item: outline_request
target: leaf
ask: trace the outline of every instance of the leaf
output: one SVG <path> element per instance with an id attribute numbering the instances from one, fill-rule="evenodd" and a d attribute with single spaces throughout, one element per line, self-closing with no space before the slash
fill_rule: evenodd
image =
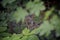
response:
<path id="1" fill-rule="evenodd" d="M 28 36 L 24 36 L 19 40 L 28 40 Z"/>
<path id="2" fill-rule="evenodd" d="M 47 34 L 44 36 L 48 36 L 50 33 L 50 31 L 54 30 L 54 26 L 47 21 L 44 21 L 44 22 L 40 27 L 41 32 L 40 30 L 40 36 L 45 35 L 43 34 Z"/>
<path id="3" fill-rule="evenodd" d="M 7 27 L 0 27 L 0 32 L 3 32 L 7 30 Z"/>
<path id="4" fill-rule="evenodd" d="M 18 7 L 15 2 L 14 3 L 7 5 L 6 6 L 8 10 L 14 12 L 14 10 Z M 10 13 L 9 17 L 11 15 Z"/>
<path id="5" fill-rule="evenodd" d="M 52 13 L 54 10 L 53 6 L 51 9 L 46 12 L 45 11 L 45 15 L 44 20 L 48 19 L 48 18 Z"/>
<path id="6" fill-rule="evenodd" d="M 30 13 L 35 13 L 36 16 L 39 16 L 41 10 L 44 10 L 45 8 L 42 3 L 43 2 L 36 4 L 34 6 L 30 11 Z"/>
<path id="7" fill-rule="evenodd" d="M 55 26 L 55 29 L 57 34 L 55 35 L 60 35 L 60 20 L 57 15 L 54 15 L 51 19 L 50 21 L 53 26 Z"/>
<path id="8" fill-rule="evenodd" d="M 9 37 L 10 36 L 2 38 L 4 40 L 21 40 L 19 39 L 23 37 L 23 35 L 21 34 L 14 34 L 12 35 Z"/>
<path id="9" fill-rule="evenodd" d="M 18 40 L 24 35 L 20 34 L 13 34 L 10 38 L 10 40 Z"/>
<path id="10" fill-rule="evenodd" d="M 36 16 L 39 16 L 41 10 L 45 10 L 45 5 L 44 7 L 43 2 L 37 3 L 37 4 L 33 2 L 29 1 L 26 5 L 26 9 L 29 9 L 31 15 L 32 14 L 34 13 Z"/>
<path id="11" fill-rule="evenodd" d="M 51 24 L 54 24 L 52 25 L 57 26 L 58 22 L 59 24 L 59 19 L 57 15 L 53 15 L 53 16 L 50 20 Z"/>
<path id="12" fill-rule="evenodd" d="M 31 35 L 27 36 L 23 36 L 20 40 L 39 40 L 37 36 L 35 35 Z"/>
<path id="13" fill-rule="evenodd" d="M 60 9 L 58 13 L 59 13 L 60 16 Z"/>
<path id="14" fill-rule="evenodd" d="M 20 9 L 18 6 L 17 11 L 14 11 L 16 12 L 12 15 L 14 20 L 16 20 L 16 24 L 17 23 L 22 20 L 23 23 L 26 15 L 27 17 L 28 13 L 25 11 L 27 10 L 25 10 L 20 7 Z"/>
<path id="15" fill-rule="evenodd" d="M 26 9 L 30 9 L 34 7 L 35 4 L 31 1 L 29 1 L 26 5 Z"/>
<path id="16" fill-rule="evenodd" d="M 3 38 L 1 39 L 3 40 L 10 40 L 10 37 L 5 37 Z"/>
<path id="17" fill-rule="evenodd" d="M 40 27 L 38 28 L 37 28 L 33 30 L 32 30 L 30 34 L 39 34 L 41 30 L 40 31 Z"/>
<path id="18" fill-rule="evenodd" d="M 28 40 L 39 40 L 39 38 L 35 35 L 30 35 L 28 38 Z"/>
<path id="19" fill-rule="evenodd" d="M 0 33 L 0 36 L 4 37 L 11 36 L 13 34 L 2 32 L 4 33 Z"/>
<path id="20" fill-rule="evenodd" d="M 25 35 L 29 35 L 30 34 L 30 30 L 26 28 L 21 32 Z"/>
<path id="21" fill-rule="evenodd" d="M 9 4 L 15 1 L 17 0 L 3 0 L 2 3 L 4 7 L 8 2 Z"/>
<path id="22" fill-rule="evenodd" d="M 34 2 L 40 2 L 40 0 L 34 0 Z"/>

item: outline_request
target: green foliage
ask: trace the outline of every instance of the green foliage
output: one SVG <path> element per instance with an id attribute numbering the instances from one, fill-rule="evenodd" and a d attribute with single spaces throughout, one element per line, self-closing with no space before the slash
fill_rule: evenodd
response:
<path id="1" fill-rule="evenodd" d="M 26 4 L 26 10 L 27 8 L 30 12 L 30 14 L 36 14 L 34 15 L 39 16 L 40 12 L 40 11 L 45 10 L 45 6 L 44 6 L 43 2 L 38 2 L 38 0 L 36 4 L 36 0 L 34 2 L 30 1 Z"/>
<path id="2" fill-rule="evenodd" d="M 49 23 L 48 21 L 44 21 L 43 24 L 39 25 L 41 26 L 37 28 L 32 31 L 31 34 L 39 34 L 41 36 L 46 35 L 44 36 L 48 36 L 49 35 L 51 30 L 54 30 L 54 26 Z"/>
<path id="3" fill-rule="evenodd" d="M 41 0 L 34 0 L 34 2 L 39 2 Z"/>
<path id="4" fill-rule="evenodd" d="M 6 37 L 1 40 L 39 40 L 37 36 L 35 35 L 28 35 L 30 36 L 26 35 L 25 36 L 22 34 L 14 34 L 10 37 Z"/>
<path id="5" fill-rule="evenodd" d="M 37 36 L 35 35 L 30 35 L 28 39 L 29 40 L 39 40 Z"/>
<path id="6" fill-rule="evenodd" d="M 24 36 L 24 37 L 19 40 L 28 40 L 28 36 Z"/>
<path id="7" fill-rule="evenodd" d="M 40 34 L 40 35 L 44 35 L 44 33 L 47 37 L 50 33 L 50 31 L 54 30 L 54 26 L 49 23 L 48 21 L 44 21 L 44 22 L 40 27 L 40 31 L 41 29 Z"/>
<path id="8" fill-rule="evenodd" d="M 27 9 L 28 10 L 30 11 L 30 14 L 36 14 L 34 15 L 39 16 L 41 10 L 45 10 L 45 6 L 44 6 L 43 2 L 39 2 L 37 3 L 30 1 L 26 4 L 26 9 L 23 9 L 22 7 L 17 7 L 17 9 L 13 14 L 12 16 L 14 21 L 15 19 L 17 23 L 22 20 L 23 23 L 24 21 L 25 16 L 29 15 L 27 14 L 29 13 L 25 10 Z"/>
<path id="9" fill-rule="evenodd" d="M 5 5 L 10 4 L 13 2 L 17 0 L 3 0 L 2 3 L 3 6 L 7 6 Z"/>
<path id="10" fill-rule="evenodd" d="M 29 36 L 25 36 L 19 40 L 39 40 L 37 36 L 35 35 L 31 35 Z"/>
<path id="11" fill-rule="evenodd" d="M 12 16 L 13 16 L 14 20 L 16 20 L 17 24 L 20 20 L 24 21 L 26 15 L 27 16 L 29 14 L 25 11 L 27 10 L 25 10 L 20 7 L 19 7 L 16 9 L 18 10 L 14 12 Z"/>
<path id="12" fill-rule="evenodd" d="M 55 29 L 57 34 L 55 35 L 60 35 L 60 30 L 59 32 L 60 28 L 60 20 L 57 15 L 54 15 L 50 21 L 53 26 L 55 26 Z"/>
<path id="13" fill-rule="evenodd" d="M 45 16 L 44 20 L 48 19 L 48 18 L 52 13 L 54 10 L 54 8 L 51 8 L 51 9 L 46 12 L 45 11 Z"/>
<path id="14" fill-rule="evenodd" d="M 0 33 L 0 36 L 3 37 L 11 36 L 13 34 L 11 34 L 7 32 L 8 33 L 4 32 L 2 33 Z"/>
<path id="15" fill-rule="evenodd" d="M 3 32 L 7 30 L 7 27 L 0 27 L 0 32 Z"/>
<path id="16" fill-rule="evenodd" d="M 0 27 L 6 27 L 7 25 L 7 23 L 6 23 L 8 19 L 6 17 L 7 13 L 4 13 L 4 10 L 1 14 L 0 12 L 0 21 L 1 19 L 0 23 Z"/>
<path id="17" fill-rule="evenodd" d="M 45 10 L 44 2 L 41 1 L 41 0 L 35 0 L 33 2 L 30 0 L 28 2 L 25 3 L 25 1 L 23 0 L 22 4 L 20 4 L 20 1 L 22 1 L 22 0 L 20 0 L 20 1 L 18 0 L 18 1 L 17 0 L 3 0 L 1 3 L 3 5 L 3 8 L 7 8 L 1 12 L 0 12 L 1 14 L 0 15 L 1 18 L 0 18 L 1 22 L 0 22 L 0 38 L 1 38 L 1 40 L 41 40 L 38 38 L 38 36 L 36 36 L 38 34 L 40 38 L 40 36 L 48 37 L 51 33 L 52 30 L 56 30 L 56 36 L 60 36 L 60 18 L 56 14 L 54 14 L 54 10 L 56 9 L 53 7 L 49 10 L 48 11 L 45 11 L 45 13 L 43 13 L 43 15 L 39 15 L 42 14 L 42 13 L 40 13 L 40 12 Z M 29 26 L 25 24 L 24 18 L 25 19 L 26 16 L 28 16 L 29 14 L 35 14 L 35 17 L 36 19 L 33 18 L 34 22 L 37 21 L 40 22 L 40 16 L 43 16 L 44 15 L 44 17 L 42 18 L 42 21 L 41 21 L 42 23 L 39 25 L 37 24 L 37 22 L 36 23 L 38 27 L 32 30 L 28 29 L 26 26 Z M 18 30 L 19 34 L 16 34 L 14 33 L 12 34 L 8 32 L 10 26 L 11 28 L 12 32 L 14 29 L 16 33 Z M 11 23 L 12 25 L 8 25 L 9 22 L 13 21 L 13 22 L 16 22 L 16 24 Z M 51 19 L 48 20 L 49 17 L 50 17 L 51 15 L 54 15 L 51 17 Z M 24 29 L 23 31 L 19 29 L 21 29 L 21 26 L 22 26 L 22 28 Z M 21 20 L 22 22 L 21 24 L 19 24 Z M 29 12 L 26 11 L 29 10 Z M 19 32 L 22 31 L 21 33 Z M 23 7 L 25 7 L 24 9 Z M 25 27 L 23 28 L 23 26 Z M 19 7 L 18 4 L 19 4 Z M 17 23 L 17 26 L 16 26 Z M 25 3 L 25 4 L 24 3 Z M 60 12 L 59 12 L 60 13 Z M 47 20 L 46 20 L 47 19 Z M 35 25 L 34 25 L 35 26 Z M 16 27 L 15 27 L 16 26 Z M 33 27 L 33 26 L 32 26 Z M 12 30 L 13 29 L 13 30 Z"/>
<path id="18" fill-rule="evenodd" d="M 10 37 L 6 37 L 2 39 L 4 40 L 19 40 L 22 35 L 18 34 L 14 34 Z"/>
<path id="19" fill-rule="evenodd" d="M 29 35 L 30 34 L 30 30 L 26 28 L 22 31 L 22 34 L 27 35 Z"/>

